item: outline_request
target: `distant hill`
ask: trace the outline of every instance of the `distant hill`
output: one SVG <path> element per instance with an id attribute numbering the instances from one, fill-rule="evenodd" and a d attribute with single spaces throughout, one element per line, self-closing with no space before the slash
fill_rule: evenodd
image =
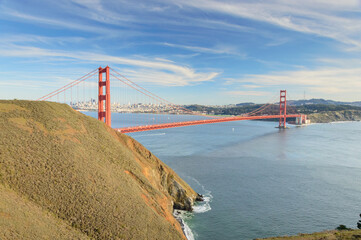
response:
<path id="1" fill-rule="evenodd" d="M 316 105 L 337 105 L 335 106 L 342 105 L 360 107 L 361 107 L 361 101 L 349 102 L 336 101 L 332 100 L 318 99 L 310 99 L 306 100 L 287 100 L 287 104 L 290 105 L 295 106 Z M 185 105 L 184 107 L 191 110 L 196 111 L 211 111 L 209 110 L 217 111 L 217 109 L 224 108 L 230 108 L 245 107 L 249 109 L 255 108 L 253 109 L 255 109 L 263 105 L 264 104 L 258 104 L 251 102 L 243 102 L 245 103 L 232 104 L 224 106 L 211 106 L 192 104 L 194 105 Z"/>
<path id="2" fill-rule="evenodd" d="M 306 100 L 289 100 L 286 102 L 290 105 L 297 106 L 308 105 L 312 105 L 316 104 L 321 105 L 347 105 L 361 107 L 361 101 L 349 102 L 336 101 L 332 100 L 318 99 L 310 99 Z M 257 105 L 257 104 L 250 102 L 246 102 L 244 103 L 240 103 L 234 105 L 236 106 L 248 106 Z"/>
<path id="3" fill-rule="evenodd" d="M 301 104 L 299 105 L 289 105 L 287 109 L 287 113 L 292 114 L 307 114 L 309 119 L 314 123 L 325 123 L 339 121 L 361 121 L 361 106 L 357 106 L 357 104 L 352 105 L 338 104 L 331 104 L 335 101 L 331 101 L 320 99 L 316 99 L 315 101 L 307 100 L 309 104 L 302 104 L 306 102 L 296 101 L 292 102 L 295 104 Z M 249 113 L 258 109 L 264 105 L 259 104 L 247 103 L 243 104 L 239 104 L 239 106 L 222 106 L 218 107 L 212 106 L 213 107 L 198 105 L 193 105 L 185 106 L 188 110 L 196 111 L 207 114 L 216 115 L 235 116 Z M 279 115 L 279 104 L 274 104 L 264 109 L 260 114 L 269 115 Z M 323 104 L 319 104 L 318 102 L 323 102 Z M 288 119 L 292 121 L 294 119 Z"/>
<path id="4" fill-rule="evenodd" d="M 330 230 L 332 231 L 327 231 L 309 234 L 301 234 L 301 233 L 296 236 L 273 237 L 269 238 L 264 238 L 264 240 L 337 240 L 350 240 L 361 239 L 361 230 L 344 230 L 340 231 L 334 230 Z M 260 239 L 255 239 L 258 240 L 262 240 Z"/>
<path id="5" fill-rule="evenodd" d="M 239 103 L 235 105 L 237 106 L 246 106 L 255 105 L 255 103 L 251 102 L 247 102 L 243 103 Z"/>
<path id="6" fill-rule="evenodd" d="M 308 105 L 312 105 L 316 104 L 321 105 L 345 105 L 356 106 L 361 107 L 361 101 L 349 102 L 336 101 L 332 100 L 318 99 L 309 99 L 307 100 L 289 100 L 286 102 L 290 105 L 297 106 Z M 240 103 L 234 105 L 236 106 L 248 106 L 257 105 L 257 104 L 250 102 L 246 102 L 244 103 Z"/>
<path id="7" fill-rule="evenodd" d="M 332 105 L 348 105 L 361 107 L 361 101 L 351 102 L 344 102 L 331 100 L 319 99 L 311 99 L 307 100 L 288 100 L 288 104 L 296 106 L 309 105 L 313 104 Z"/>
<path id="8" fill-rule="evenodd" d="M 67 105 L 47 102 L 17 101 L 0 101 L 0 239 L 185 239 L 180 225 L 172 215 L 173 207 L 190 210 L 192 202 L 197 198 L 197 194 L 173 171 L 140 144 L 130 137 L 115 131 L 99 121 L 75 111 Z"/>

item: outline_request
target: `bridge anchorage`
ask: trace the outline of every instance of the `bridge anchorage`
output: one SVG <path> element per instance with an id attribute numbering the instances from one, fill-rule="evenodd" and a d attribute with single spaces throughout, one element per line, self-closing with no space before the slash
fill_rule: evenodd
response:
<path id="1" fill-rule="evenodd" d="M 121 121 L 124 126 L 119 128 L 115 128 L 118 132 L 128 133 L 187 126 L 246 120 L 279 119 L 278 129 L 286 129 L 287 119 L 292 118 L 296 120 L 293 123 L 300 125 L 307 123 L 307 116 L 299 114 L 291 106 L 287 106 L 287 93 L 285 89 L 280 91 L 278 106 L 272 102 L 265 104 L 251 112 L 237 116 L 228 117 L 207 115 L 201 112 L 193 111 L 172 103 L 145 89 L 110 67 L 106 66 L 105 68 L 100 67 L 56 90 L 36 100 L 39 101 L 53 101 L 66 103 L 76 110 L 83 111 L 97 111 L 98 115 L 98 120 L 103 122 L 110 127 L 112 126 L 111 116 L 111 112 L 116 112 L 121 113 Z M 291 109 L 292 114 L 286 114 Z M 105 73 L 105 80 L 102 79 Z"/>

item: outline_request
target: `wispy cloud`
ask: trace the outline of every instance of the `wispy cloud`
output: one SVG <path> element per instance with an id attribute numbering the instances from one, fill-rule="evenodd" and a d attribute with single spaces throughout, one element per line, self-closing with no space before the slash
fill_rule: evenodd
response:
<path id="1" fill-rule="evenodd" d="M 261 88 L 263 86 L 256 85 L 252 85 L 246 84 L 241 86 L 244 88 L 253 89 Z"/>
<path id="2" fill-rule="evenodd" d="M 238 50 L 234 48 L 236 47 L 230 46 L 220 45 L 213 48 L 209 48 L 196 46 L 191 46 L 178 44 L 168 43 L 163 43 L 163 45 L 170 47 L 185 49 L 191 51 L 198 53 L 204 53 L 219 54 L 223 54 L 236 55 L 244 57 L 247 55 L 238 53 Z"/>
<path id="3" fill-rule="evenodd" d="M 0 49 L 0 54 L 4 57 L 16 57 L 37 59 L 36 58 L 57 60 L 55 59 L 60 57 L 63 62 L 65 57 L 65 59 L 74 60 L 80 60 L 89 63 L 118 64 L 128 66 L 137 67 L 139 71 L 133 74 L 133 77 L 137 77 L 141 82 L 151 82 L 157 84 L 171 86 L 183 86 L 206 81 L 210 81 L 220 74 L 216 72 L 206 72 L 208 73 L 197 72 L 193 69 L 189 67 L 176 64 L 170 61 L 163 59 L 141 59 L 120 57 L 97 53 L 92 53 L 80 51 L 70 51 L 54 50 L 28 46 L 21 46 L 12 44 L 7 46 L 4 48 Z"/>
<path id="4" fill-rule="evenodd" d="M 126 28 L 135 24 L 162 24 L 165 20 L 168 25 L 182 25 L 190 27 L 195 26 L 212 29 L 241 32 L 262 33 L 255 28 L 242 25 L 238 21 L 222 20 L 215 18 L 211 19 L 199 17 L 187 13 L 194 9 L 204 12 L 211 12 L 230 16 L 234 18 L 243 18 L 261 22 L 265 22 L 289 30 L 315 35 L 332 39 L 347 45 L 349 50 L 361 50 L 361 19 L 360 14 L 361 2 L 357 0 L 307 0 L 303 1 L 291 0 L 276 0 L 262 1 L 258 0 L 246 1 L 187 0 L 153 1 L 121 2 L 105 0 L 66 0 L 58 2 L 45 3 L 54 10 L 61 9 L 66 16 L 33 13 L 25 9 L 14 9 L 0 3 L 1 18 L 5 19 L 9 18 L 78 30 L 99 33 L 105 32 L 111 34 L 115 26 L 121 26 Z M 269 46 L 279 45 L 289 40 L 286 38 L 281 38 L 270 43 Z M 141 18 L 134 16 L 138 14 L 142 14 Z M 89 25 L 89 19 L 93 24 Z"/>
<path id="5" fill-rule="evenodd" d="M 47 17 L 37 16 L 30 14 L 25 13 L 12 9 L 2 6 L 0 6 L 0 10 L 2 14 L 1 13 L 0 18 L 8 20 L 12 19 L 13 20 L 25 22 L 36 23 L 53 26 L 60 27 L 68 29 L 80 30 L 81 31 L 99 33 L 106 33 L 104 32 L 111 33 L 108 29 L 91 25 L 84 24 L 78 23 L 74 21 L 69 21 L 62 19 L 58 19 Z"/>
<path id="6" fill-rule="evenodd" d="M 227 95 L 238 96 L 266 96 L 270 95 L 270 93 L 265 91 L 227 91 L 223 93 Z"/>
<path id="7" fill-rule="evenodd" d="M 349 50 L 361 50 L 361 18 L 359 14 L 346 14 L 356 12 L 360 13 L 361 2 L 358 0 L 348 0 L 344 1 L 332 0 L 327 1 L 323 0 L 312 1 L 308 0 L 304 1 L 288 0 L 252 1 L 226 1 L 204 0 L 192 1 L 194 0 L 172 0 L 175 4 L 186 7 L 190 7 L 206 11 L 229 15 L 235 17 L 244 18 L 267 23 L 289 30 L 326 37 L 340 42 L 350 46 Z"/>
<path id="8" fill-rule="evenodd" d="M 25 23 L 44 25 L 50 27 L 94 33 L 99 35 L 104 34 L 108 36 L 113 36 L 123 32 L 123 36 L 134 36 L 151 34 L 140 30 L 147 26 L 160 26 L 173 29 L 180 27 L 187 27 L 187 33 L 181 37 L 201 38 L 201 35 L 195 35 L 194 28 L 206 29 L 219 32 L 238 33 L 242 32 L 247 33 L 258 34 L 271 39 L 270 46 L 281 44 L 285 42 L 285 38 L 280 39 L 270 33 L 248 26 L 223 19 L 216 19 L 190 14 L 191 10 L 187 2 L 179 4 L 175 1 L 166 2 L 160 1 L 139 1 L 135 2 L 127 1 L 95 0 L 66 0 L 51 2 L 41 1 L 37 3 L 48 10 L 47 14 L 38 12 L 33 10 L 41 7 L 34 4 L 34 8 L 24 8 L 19 4 L 14 3 L 12 7 L 0 3 L 0 19 L 18 21 Z M 215 46 L 221 49 L 226 46 Z M 141 14 L 141 17 L 136 16 Z"/>
<path id="9" fill-rule="evenodd" d="M 11 34 L 0 34 L 0 43 L 5 44 L 10 44 L 15 43 L 22 44 L 37 43 L 50 45 L 55 44 L 61 45 L 71 43 L 73 43 L 72 44 L 86 41 L 90 40 L 83 37 L 70 36 L 64 37 L 50 37 L 38 35 L 30 34 L 19 34 L 15 35 Z"/>
<path id="10" fill-rule="evenodd" d="M 262 86 L 265 88 L 274 87 L 282 88 L 305 89 L 313 94 L 313 96 L 324 97 L 336 99 L 355 99 L 360 94 L 361 84 L 361 67 L 351 67 L 347 68 L 341 67 L 318 67 L 320 68 L 289 71 L 283 71 L 266 74 L 249 74 L 238 80 L 238 82 L 245 83 L 251 83 Z"/>
<path id="11" fill-rule="evenodd" d="M 20 63 L 29 68 L 33 76 L 40 76 L 34 71 L 38 66 L 60 68 L 82 67 L 87 68 L 91 65 L 108 64 L 119 67 L 122 72 L 137 82 L 150 83 L 165 86 L 186 86 L 210 82 L 205 90 L 216 91 L 214 86 L 226 87 L 229 96 L 254 96 L 259 99 L 269 90 L 273 92 L 278 87 L 288 87 L 301 88 L 327 97 L 348 95 L 358 99 L 361 79 L 360 61 L 351 60 L 346 57 L 353 57 L 361 51 L 361 0 L 266 0 L 221 0 L 150 0 L 129 1 L 99 0 L 73 0 L 51 1 L 39 0 L 26 4 L 22 1 L 0 0 L 0 20 L 5 31 L 0 34 L 0 61 L 13 71 L 18 70 L 14 66 Z M 45 77 L 51 77 L 57 85 L 71 77 L 60 74 L 49 74 Z M 22 76 L 18 73 L 19 86 L 27 84 L 22 80 L 35 81 L 30 77 Z M 313 58 L 318 58 L 317 64 L 313 65 Z M 221 72 L 226 78 L 220 81 Z M 344 59 L 332 59 L 333 55 Z M 326 59 L 325 48 L 329 49 Z M 202 70 L 195 66 L 203 66 Z M 65 78 L 59 80 L 56 76 Z M 0 84 L 8 84 L 4 81 Z"/>
<path id="12" fill-rule="evenodd" d="M 183 75 L 179 75 L 170 73 L 157 71 L 149 69 L 139 69 L 136 71 L 132 70 L 122 69 L 121 71 L 127 76 L 136 82 L 147 84 L 155 84 L 165 86 L 182 86 L 198 84 L 202 82 L 211 81 L 219 74 L 214 72 L 212 73 L 195 73 L 191 79 L 191 77 L 187 77 Z"/>

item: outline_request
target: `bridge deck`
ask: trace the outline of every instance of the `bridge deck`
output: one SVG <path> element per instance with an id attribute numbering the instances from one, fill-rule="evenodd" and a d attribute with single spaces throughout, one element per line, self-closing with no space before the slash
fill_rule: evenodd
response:
<path id="1" fill-rule="evenodd" d="M 123 133 L 128 133 L 146 131 L 161 129 L 169 128 L 180 127 L 195 125 L 207 124 L 223 122 L 224 122 L 247 120 L 273 119 L 282 118 L 285 116 L 281 115 L 266 115 L 264 116 L 242 116 L 230 117 L 211 119 L 201 120 L 191 121 L 179 122 L 169 123 L 150 125 L 121 128 L 117 128 L 114 130 L 116 130 Z M 286 115 L 286 119 L 287 118 L 301 117 L 302 116 L 298 114 L 294 114 L 292 115 Z"/>

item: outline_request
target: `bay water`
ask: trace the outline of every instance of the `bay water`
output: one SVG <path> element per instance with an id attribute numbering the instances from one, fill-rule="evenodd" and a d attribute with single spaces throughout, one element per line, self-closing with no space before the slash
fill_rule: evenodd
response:
<path id="1" fill-rule="evenodd" d="M 291 127 L 282 131 L 276 128 L 277 122 L 253 121 L 232 122 L 193 126 L 127 134 L 133 137 L 174 170 L 194 189 L 205 196 L 206 201 L 195 207 L 194 213 L 183 216 L 191 231 L 188 237 L 199 240 L 222 239 L 250 239 L 319 231 L 336 228 L 339 224 L 344 224 L 348 227 L 355 228 L 361 212 L 361 122 L 352 122 L 321 124 L 314 124 L 304 127 Z M 124 114 L 112 113 L 112 128 L 129 126 L 130 122 L 124 121 Z M 128 114 L 133 116 L 129 118 L 142 124 L 140 114 Z M 97 113 L 87 112 L 86 114 L 95 117 Z M 192 116 L 183 116 L 184 120 L 192 119 Z"/>

